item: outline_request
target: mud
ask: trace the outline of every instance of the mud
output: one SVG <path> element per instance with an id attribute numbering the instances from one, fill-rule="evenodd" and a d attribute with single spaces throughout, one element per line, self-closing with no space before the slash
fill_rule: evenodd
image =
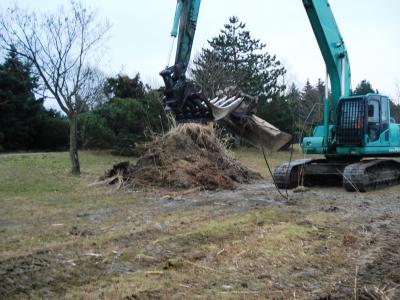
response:
<path id="1" fill-rule="evenodd" d="M 397 187 L 386 190 L 364 194 L 349 193 L 339 188 L 313 188 L 302 193 L 289 193 L 290 200 L 283 199 L 276 191 L 271 182 L 260 182 L 240 186 L 234 191 L 206 191 L 169 195 L 153 193 L 142 193 L 141 198 L 131 204 L 109 208 L 105 212 L 104 208 L 85 211 L 75 217 L 81 220 L 85 219 L 85 227 L 65 227 L 66 234 L 79 241 L 101 234 L 100 228 L 113 218 L 112 229 L 120 233 L 102 245 L 94 243 L 81 250 L 79 243 L 34 252 L 30 254 L 0 260 L 0 295 L 2 299 L 13 298 L 62 298 L 69 289 L 77 289 L 114 276 L 137 274 L 144 271 L 183 272 L 187 266 L 195 268 L 207 264 L 211 270 L 197 270 L 207 273 L 209 277 L 196 273 L 189 283 L 183 283 L 168 290 L 151 290 L 141 289 L 134 293 L 121 291 L 120 298 L 131 299 L 168 299 L 177 294 L 187 298 L 200 297 L 206 291 L 218 288 L 225 294 L 237 286 L 243 294 L 234 294 L 236 299 L 292 299 L 294 291 L 296 299 L 353 299 L 356 290 L 358 299 L 400 299 L 400 200 Z M 267 265 L 269 257 L 263 258 L 256 252 L 230 254 L 241 240 L 249 243 L 247 238 L 255 231 L 269 229 L 264 220 L 257 221 L 253 226 L 235 231 L 223 236 L 203 234 L 185 235 L 188 231 L 203 225 L 211 220 L 222 220 L 226 217 L 262 211 L 276 208 L 284 218 L 282 222 L 290 221 L 315 231 L 309 238 L 298 242 L 305 243 L 304 254 L 315 259 L 301 266 L 280 262 Z M 202 244 L 221 244 L 220 254 L 210 254 L 199 249 Z M 341 241 L 335 253 L 326 242 L 334 239 Z M 318 223 L 312 218 L 321 213 L 324 220 Z M 307 248 L 307 243 L 320 242 L 319 247 Z M 218 286 L 216 276 L 220 276 L 225 284 Z M 103 298 L 101 284 L 96 298 Z M 237 272 L 230 270 L 236 263 L 239 267 Z M 248 261 L 238 262 L 239 254 L 243 261 L 248 254 Z"/>
<path id="2" fill-rule="evenodd" d="M 0 294 L 3 299 L 14 297 L 30 296 L 35 290 L 39 290 L 43 294 L 48 294 L 52 295 L 65 293 L 69 286 L 77 286 L 85 284 L 101 276 L 101 271 L 106 266 L 95 258 L 87 258 L 83 257 L 79 261 L 79 268 L 76 268 L 72 262 L 72 257 L 77 257 L 72 254 L 69 255 L 64 252 L 41 251 L 31 255 L 0 261 Z"/>

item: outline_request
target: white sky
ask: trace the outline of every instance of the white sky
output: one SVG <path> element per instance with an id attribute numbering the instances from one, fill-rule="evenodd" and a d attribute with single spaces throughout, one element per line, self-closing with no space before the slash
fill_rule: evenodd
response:
<path id="1" fill-rule="evenodd" d="M 303 85 L 308 77 L 313 84 L 320 78 L 325 79 L 325 70 L 324 63 L 314 36 L 301 0 L 228 0 L 202 0 L 196 35 L 192 55 L 208 44 L 207 40 L 216 35 L 231 15 L 235 15 L 246 24 L 253 37 L 267 44 L 267 50 L 283 62 L 289 73 L 288 80 Z M 170 43 L 170 32 L 177 0 L 86 0 L 87 5 L 98 10 L 99 17 L 108 19 L 112 25 L 108 46 L 107 57 L 102 68 L 109 76 L 122 72 L 131 76 L 139 72 L 143 80 L 154 87 L 163 83 L 158 74 L 165 66 Z M 352 74 L 353 87 L 363 79 L 369 80 L 380 92 L 396 99 L 399 85 L 400 87 L 400 0 L 329 0 L 349 52 Z M 17 5 L 41 11 L 54 10 L 61 4 L 67 4 L 68 0 L 19 0 Z M 14 4 L 15 0 L 1 0 L 0 9 Z"/>

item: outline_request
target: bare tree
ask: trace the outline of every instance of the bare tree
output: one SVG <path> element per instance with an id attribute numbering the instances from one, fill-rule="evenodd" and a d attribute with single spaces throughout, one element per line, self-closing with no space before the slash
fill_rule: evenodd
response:
<path id="1" fill-rule="evenodd" d="M 104 87 L 106 80 L 106 75 L 102 71 L 97 68 L 90 68 L 89 73 L 85 82 L 82 86 L 79 92 L 79 96 L 84 100 L 82 105 L 85 105 L 85 110 L 92 109 L 98 105 L 107 102 L 108 98 L 104 92 Z"/>
<path id="2" fill-rule="evenodd" d="M 16 53 L 31 63 L 40 80 L 44 95 L 55 99 L 63 112 L 68 116 L 70 127 L 70 156 L 72 164 L 72 173 L 80 174 L 80 167 L 77 144 L 77 119 L 79 114 L 90 105 L 98 91 L 95 83 L 98 82 L 97 73 L 91 65 L 98 65 L 99 55 L 104 48 L 103 42 L 110 27 L 107 21 L 98 23 L 95 11 L 88 9 L 78 2 L 70 1 L 68 9 L 61 8 L 55 13 L 39 14 L 22 9 L 16 6 L 2 11 L 0 15 L 0 47 L 6 50 L 15 49 Z"/>

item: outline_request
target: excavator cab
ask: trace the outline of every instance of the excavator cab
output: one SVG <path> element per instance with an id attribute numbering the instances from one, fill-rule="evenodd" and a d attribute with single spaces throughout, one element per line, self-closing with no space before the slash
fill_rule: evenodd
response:
<path id="1" fill-rule="evenodd" d="M 338 106 L 336 130 L 336 147 L 352 147 L 381 146 L 389 143 L 390 108 L 390 103 L 387 97 L 375 94 L 368 94 L 364 96 L 356 96 L 340 99 Z"/>

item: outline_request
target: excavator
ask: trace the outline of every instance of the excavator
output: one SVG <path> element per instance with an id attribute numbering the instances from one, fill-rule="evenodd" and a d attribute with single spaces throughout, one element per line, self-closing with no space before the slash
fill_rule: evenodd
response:
<path id="1" fill-rule="evenodd" d="M 390 115 L 390 100 L 387 96 L 376 94 L 352 95 L 349 57 L 345 44 L 334 17 L 328 0 L 302 0 L 326 66 L 326 85 L 323 103 L 323 124 L 315 126 L 311 137 L 304 137 L 301 143 L 302 153 L 316 155 L 322 158 L 306 158 L 285 163 L 278 166 L 273 173 L 274 183 L 281 189 L 292 189 L 299 186 L 330 185 L 343 185 L 346 190 L 363 192 L 400 183 L 400 163 L 390 157 L 400 157 L 400 127 Z M 240 93 L 235 96 L 212 99 L 206 99 L 185 76 L 188 65 L 200 7 L 200 0 L 178 0 L 172 33 L 173 40 L 178 37 L 175 64 L 160 73 L 165 83 L 165 98 L 166 110 L 173 112 L 178 122 L 204 122 L 219 121 L 230 130 L 248 139 L 251 143 L 272 150 L 277 150 L 289 141 L 291 137 L 265 121 L 254 116 L 257 98 Z M 332 90 L 329 94 L 328 82 Z"/>
<path id="2" fill-rule="evenodd" d="M 352 95 L 350 66 L 348 53 L 329 4 L 327 0 L 302 0 L 326 66 L 326 86 L 323 107 L 323 124 L 316 126 L 311 137 L 304 137 L 301 146 L 304 154 L 318 154 L 325 157 L 320 159 L 303 159 L 282 164 L 275 169 L 273 176 L 278 187 L 282 189 L 294 188 L 300 185 L 306 186 L 339 184 L 344 186 L 345 190 L 363 192 L 396 184 L 400 182 L 400 163 L 396 160 L 388 158 L 400 156 L 400 127 L 390 115 L 390 100 L 387 96 L 376 94 L 370 94 L 359 96 Z M 331 85 L 331 98 L 328 93 L 328 80 Z"/>

